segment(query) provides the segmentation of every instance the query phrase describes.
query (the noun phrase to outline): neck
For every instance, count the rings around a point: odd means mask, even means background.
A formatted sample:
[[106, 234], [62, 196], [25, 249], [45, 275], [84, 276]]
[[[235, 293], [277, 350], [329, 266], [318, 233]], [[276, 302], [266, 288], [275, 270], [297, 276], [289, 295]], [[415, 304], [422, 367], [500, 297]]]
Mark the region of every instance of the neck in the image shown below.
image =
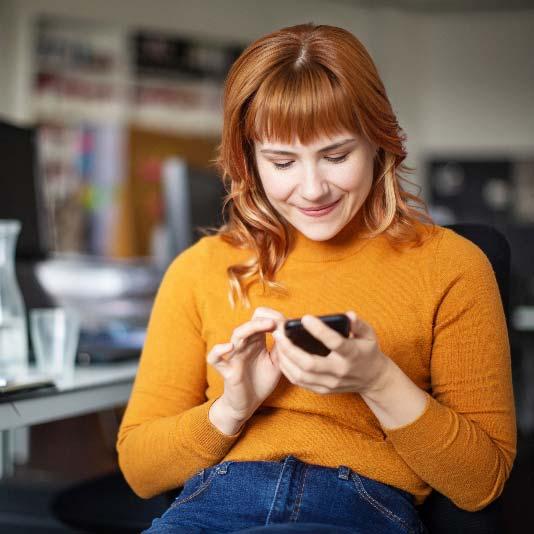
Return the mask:
[[316, 262], [332, 261], [353, 255], [369, 242], [368, 238], [364, 237], [365, 231], [360, 211], [353, 218], [350, 222], [345, 225], [335, 236], [327, 240], [321, 241], [313, 240], [294, 227], [290, 226], [290, 242], [292, 243], [288, 259], [297, 261]]

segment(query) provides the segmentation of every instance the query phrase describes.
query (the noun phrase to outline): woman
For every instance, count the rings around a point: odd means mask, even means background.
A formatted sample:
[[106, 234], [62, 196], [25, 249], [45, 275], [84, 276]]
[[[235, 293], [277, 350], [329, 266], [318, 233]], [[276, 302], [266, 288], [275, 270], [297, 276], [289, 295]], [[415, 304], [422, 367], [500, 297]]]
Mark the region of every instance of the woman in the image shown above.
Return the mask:
[[[165, 275], [154, 304], [137, 378], [119, 433], [118, 447], [120, 467], [133, 490], [144, 499], [184, 485], [172, 507], [146, 532], [231, 532], [274, 523], [313, 524], [308, 533], [332, 526], [332, 532], [422, 532], [416, 506], [435, 488], [465, 510], [480, 510], [500, 495], [515, 458], [515, 420], [507, 329], [496, 280], [486, 256], [471, 242], [433, 223], [425, 212], [408, 203], [425, 204], [402, 188], [404, 139], [376, 69], [364, 46], [350, 33], [340, 28], [307, 24], [279, 30], [251, 44], [232, 66], [225, 85], [223, 130], [218, 162], [227, 187], [227, 223], [214, 235], [204, 238], [177, 257]], [[303, 316], [304, 327], [331, 350], [327, 358], [307, 353], [292, 344], [284, 334], [284, 320]], [[347, 339], [325, 326], [316, 316], [342, 312], [350, 317], [351, 333]]]

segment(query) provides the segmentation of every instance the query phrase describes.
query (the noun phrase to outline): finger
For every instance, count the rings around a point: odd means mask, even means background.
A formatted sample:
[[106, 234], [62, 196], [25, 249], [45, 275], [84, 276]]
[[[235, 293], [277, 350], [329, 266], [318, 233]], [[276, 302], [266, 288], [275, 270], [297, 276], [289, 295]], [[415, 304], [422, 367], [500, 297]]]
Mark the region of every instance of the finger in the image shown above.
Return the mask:
[[231, 337], [231, 341], [237, 346], [238, 343], [254, 334], [259, 333], [263, 333], [272, 331], [276, 327], [274, 320], [269, 318], [261, 319], [263, 318], [259, 318], [247, 322], [241, 325], [234, 330]]
[[360, 318], [354, 311], [351, 310], [345, 313], [349, 317], [351, 332], [354, 337], [373, 340], [375, 339], [375, 334], [373, 328], [367, 323]]
[[329, 350], [336, 352], [342, 352], [347, 339], [342, 335], [322, 322], [319, 318], [311, 315], [304, 315], [301, 320], [303, 326], [307, 330], [316, 338], [320, 340]]
[[273, 348], [269, 353], [270, 357], [270, 358], [273, 364], [273, 365], [278, 366], [279, 364], [279, 353], [277, 348], [275, 344]]
[[275, 339], [280, 351], [284, 353], [284, 356], [288, 359], [299, 369], [305, 372], [317, 375], [329, 375], [334, 376], [331, 366], [331, 361], [321, 356], [313, 355], [305, 351], [293, 344], [291, 340], [280, 330], [276, 330], [273, 336]]
[[313, 374], [302, 369], [291, 359], [287, 357], [287, 355], [284, 350], [280, 349], [278, 353], [278, 357], [279, 365], [281, 370], [291, 383], [298, 385], [301, 385], [315, 382]]
[[293, 361], [286, 357], [285, 353], [281, 351], [279, 353], [279, 366], [281, 371], [292, 384], [300, 386], [318, 393], [330, 393], [338, 386], [339, 382], [336, 378], [328, 375], [320, 375], [313, 373], [304, 371], [297, 366]]
[[207, 362], [212, 365], [214, 365], [218, 363], [233, 350], [234, 346], [232, 343], [227, 343], [223, 344], [219, 344], [215, 345], [209, 353], [207, 357]]
[[274, 320], [278, 326], [283, 323], [287, 318], [280, 312], [271, 308], [265, 307], [259, 307], [255, 309], [253, 314], [252, 319], [263, 318], [269, 318]]
[[271, 318], [275, 320], [280, 320], [286, 317], [280, 312], [274, 309], [266, 307], [257, 307], [252, 316], [252, 320], [259, 317], [266, 318]]

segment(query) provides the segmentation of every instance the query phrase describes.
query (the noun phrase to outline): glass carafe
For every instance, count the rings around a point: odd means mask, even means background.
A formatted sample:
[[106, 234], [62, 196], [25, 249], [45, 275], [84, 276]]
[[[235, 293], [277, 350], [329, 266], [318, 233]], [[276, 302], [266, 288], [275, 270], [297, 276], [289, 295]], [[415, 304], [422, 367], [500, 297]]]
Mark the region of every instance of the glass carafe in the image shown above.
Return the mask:
[[25, 371], [28, 364], [28, 343], [26, 313], [24, 302], [17, 281], [15, 269], [15, 251], [17, 239], [21, 228], [20, 222], [16, 220], [0, 220], [0, 376], [12, 376]]

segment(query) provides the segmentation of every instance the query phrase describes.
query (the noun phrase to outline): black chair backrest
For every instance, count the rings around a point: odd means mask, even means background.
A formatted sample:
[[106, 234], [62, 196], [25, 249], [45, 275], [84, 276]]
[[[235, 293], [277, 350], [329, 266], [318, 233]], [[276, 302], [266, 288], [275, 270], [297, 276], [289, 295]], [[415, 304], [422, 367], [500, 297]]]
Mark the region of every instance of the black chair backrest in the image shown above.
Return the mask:
[[[502, 500], [498, 498], [485, 508], [476, 512], [470, 512], [460, 509], [451, 500], [434, 490], [420, 508], [420, 515], [430, 534], [499, 534], [504, 531], [502, 520]], [[495, 273], [499, 288], [507, 321], [509, 325], [509, 294], [511, 251], [507, 240], [503, 234], [491, 226], [465, 223], [445, 226], [476, 244], [487, 256]]]

